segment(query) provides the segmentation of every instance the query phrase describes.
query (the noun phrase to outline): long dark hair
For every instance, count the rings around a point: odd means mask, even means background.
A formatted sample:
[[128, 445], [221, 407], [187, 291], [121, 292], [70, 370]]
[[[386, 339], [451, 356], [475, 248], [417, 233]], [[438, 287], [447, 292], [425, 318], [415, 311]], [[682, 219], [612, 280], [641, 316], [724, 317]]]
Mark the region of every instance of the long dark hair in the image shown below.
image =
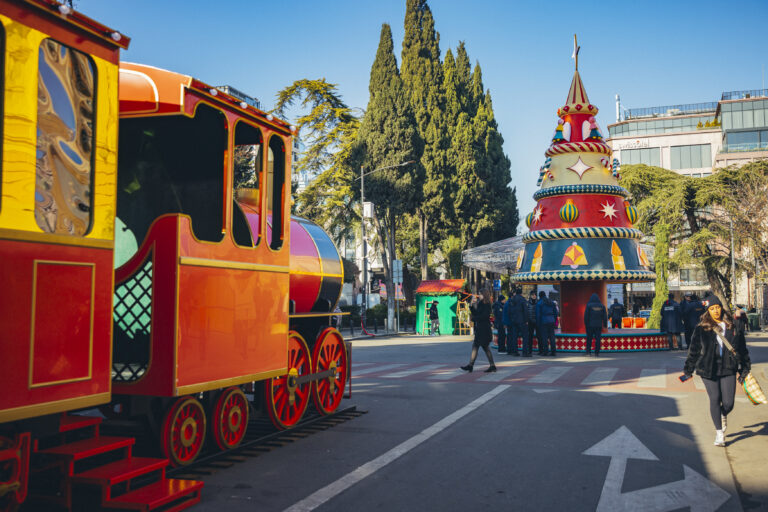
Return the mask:
[[[716, 326], [719, 330], [719, 325], [712, 317], [708, 309], [707, 308], [700, 318], [699, 324], [704, 330], [709, 331], [713, 330]], [[731, 316], [725, 310], [721, 308], [722, 312], [721, 316], [721, 320], [726, 324], [726, 329], [732, 328], [733, 322]]]

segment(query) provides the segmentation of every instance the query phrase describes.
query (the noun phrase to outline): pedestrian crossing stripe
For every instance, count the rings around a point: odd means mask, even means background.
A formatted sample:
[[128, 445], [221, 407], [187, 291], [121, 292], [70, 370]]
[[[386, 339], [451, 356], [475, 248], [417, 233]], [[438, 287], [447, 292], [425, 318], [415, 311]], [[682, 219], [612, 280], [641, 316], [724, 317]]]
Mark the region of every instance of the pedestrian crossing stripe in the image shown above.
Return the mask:
[[582, 358], [581, 362], [550, 365], [551, 359], [536, 361], [501, 361], [497, 366], [497, 371], [492, 373], [483, 373], [487, 366], [485, 361], [476, 363], [474, 372], [465, 372], [456, 365], [436, 364], [382, 363], [356, 363], [364, 367], [357, 370], [353, 368], [352, 377], [356, 379], [401, 379], [449, 382], [510, 383], [531, 386], [543, 386], [582, 388], [600, 393], [624, 392], [628, 389], [641, 390], [655, 390], [669, 392], [705, 392], [703, 383], [697, 375], [690, 381], [682, 383], [676, 378], [683, 370], [674, 367], [658, 368], [595, 366], [591, 363], [598, 360]]

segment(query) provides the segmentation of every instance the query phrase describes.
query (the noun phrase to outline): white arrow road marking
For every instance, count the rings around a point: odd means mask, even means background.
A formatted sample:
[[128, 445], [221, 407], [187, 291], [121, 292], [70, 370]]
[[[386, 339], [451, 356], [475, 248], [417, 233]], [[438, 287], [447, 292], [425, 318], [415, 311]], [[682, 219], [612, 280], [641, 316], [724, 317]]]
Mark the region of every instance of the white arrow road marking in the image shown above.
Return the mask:
[[309, 512], [324, 504], [337, 495], [379, 470], [450, 426], [504, 391], [510, 388], [510, 385], [498, 385], [493, 389], [446, 417], [378, 457], [368, 462], [288, 508], [284, 512]]
[[621, 490], [625, 476], [627, 459], [636, 459], [658, 461], [657, 457], [634, 436], [626, 426], [622, 426], [613, 433], [584, 452], [584, 455], [611, 457], [610, 463], [596, 512], [632, 511], [661, 512], [690, 507], [691, 512], [715, 512], [731, 495], [686, 465], [683, 465], [685, 479], [622, 494]]

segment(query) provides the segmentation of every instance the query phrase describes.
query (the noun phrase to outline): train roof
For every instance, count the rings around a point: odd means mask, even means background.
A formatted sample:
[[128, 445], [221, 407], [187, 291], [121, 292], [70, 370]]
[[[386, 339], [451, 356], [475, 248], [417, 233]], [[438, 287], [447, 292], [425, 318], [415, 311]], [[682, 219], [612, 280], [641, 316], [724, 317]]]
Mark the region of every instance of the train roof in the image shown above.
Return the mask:
[[22, 6], [27, 5], [46, 12], [76, 28], [85, 32], [93, 36], [105, 45], [115, 48], [127, 49], [130, 42], [130, 38], [121, 33], [102, 24], [72, 9], [66, 5], [55, 0], [16, 0], [12, 3]]
[[210, 103], [223, 107], [244, 117], [252, 119], [287, 135], [295, 134], [295, 127], [284, 121], [251, 105], [240, 99], [190, 76], [181, 74], [147, 65], [127, 62], [121, 62], [119, 92], [121, 117], [146, 117], [179, 114], [185, 114], [185, 90], [192, 91]]

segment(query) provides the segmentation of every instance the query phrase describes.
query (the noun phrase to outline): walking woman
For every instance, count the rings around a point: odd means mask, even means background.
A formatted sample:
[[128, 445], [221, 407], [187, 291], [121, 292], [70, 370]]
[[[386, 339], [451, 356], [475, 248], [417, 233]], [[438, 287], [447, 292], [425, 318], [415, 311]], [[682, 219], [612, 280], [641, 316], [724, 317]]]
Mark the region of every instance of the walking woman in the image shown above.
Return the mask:
[[487, 356], [490, 366], [485, 372], [496, 372], [496, 367], [489, 346], [492, 336], [492, 332], [490, 323], [491, 307], [491, 295], [489, 289], [485, 288], [481, 290], [482, 300], [476, 304], [473, 303], [470, 307], [474, 324], [474, 338], [470, 361], [468, 365], [460, 367], [461, 369], [468, 372], [472, 372], [474, 364], [478, 354], [478, 348], [482, 348]]
[[735, 330], [731, 318], [723, 311], [722, 304], [716, 296], [709, 294], [703, 299], [708, 308], [701, 316], [699, 324], [695, 327], [684, 368], [685, 377], [691, 378], [694, 371], [702, 378], [710, 401], [710, 412], [716, 431], [715, 446], [725, 446], [724, 433], [726, 429], [726, 418], [733, 408], [734, 404], [737, 375], [740, 383], [749, 372], [751, 364], [743, 333]]

